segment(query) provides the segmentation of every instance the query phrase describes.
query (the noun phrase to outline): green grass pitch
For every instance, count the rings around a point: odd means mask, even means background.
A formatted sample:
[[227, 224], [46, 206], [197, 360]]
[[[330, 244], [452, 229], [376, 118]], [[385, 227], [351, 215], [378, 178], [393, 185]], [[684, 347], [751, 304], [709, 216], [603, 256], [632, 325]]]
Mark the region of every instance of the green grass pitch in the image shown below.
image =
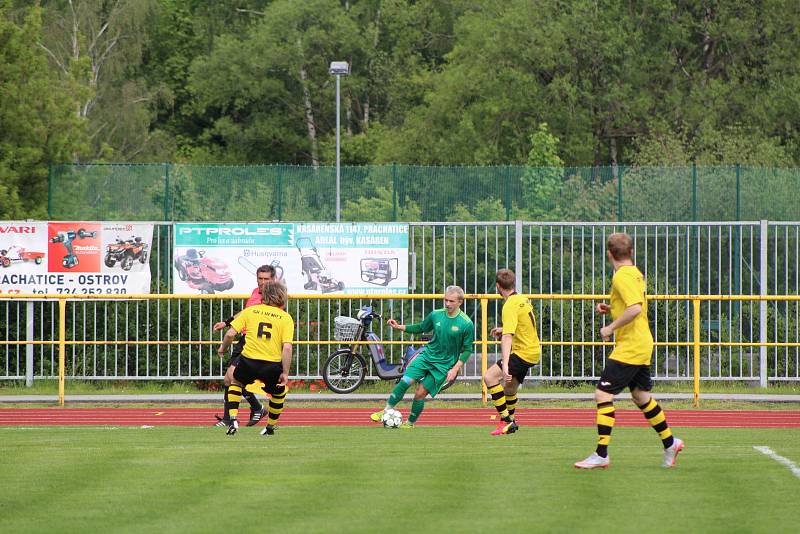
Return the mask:
[[283, 427], [272, 437], [261, 437], [256, 429], [244, 428], [235, 436], [227, 437], [222, 429], [181, 427], [130, 428], [72, 427], [0, 428], [0, 532], [387, 532], [770, 532], [797, 532], [800, 528], [800, 479], [787, 467], [753, 449], [764, 445], [800, 466], [800, 429], [675, 429], [687, 444], [674, 469], [661, 469], [661, 446], [651, 429], [623, 427], [614, 429], [610, 450], [612, 465], [609, 470], [579, 471], [571, 465], [592, 451], [596, 440], [594, 428], [526, 427], [513, 436], [490, 437], [488, 427], [436, 427], [423, 425], [411, 430], [389, 430], [378, 427]]

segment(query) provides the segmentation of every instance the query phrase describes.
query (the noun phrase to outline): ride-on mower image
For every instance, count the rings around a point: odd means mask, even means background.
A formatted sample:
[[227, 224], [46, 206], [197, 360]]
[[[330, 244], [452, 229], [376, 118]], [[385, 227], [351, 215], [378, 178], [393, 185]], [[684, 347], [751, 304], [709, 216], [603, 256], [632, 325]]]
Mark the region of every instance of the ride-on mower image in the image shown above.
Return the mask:
[[223, 291], [231, 289], [234, 284], [227, 263], [217, 259], [205, 257], [205, 250], [188, 249], [184, 255], [176, 257], [174, 264], [180, 280], [185, 281], [191, 288], [198, 289], [204, 294], [212, 294], [216, 291]]
[[52, 243], [63, 243], [67, 253], [62, 260], [62, 265], [66, 268], [72, 268], [78, 265], [79, 261], [73, 250], [72, 242], [77, 239], [93, 238], [97, 236], [95, 231], [89, 232], [82, 228], [76, 231], [72, 230], [58, 232], [51, 240]]
[[147, 244], [142, 242], [142, 237], [135, 237], [125, 240], [117, 238], [115, 243], [108, 243], [104, 262], [107, 267], [112, 267], [119, 262], [122, 269], [126, 271], [130, 270], [135, 260], [139, 260], [140, 263], [145, 264], [148, 257]]
[[378, 285], [387, 286], [390, 281], [397, 279], [398, 273], [399, 262], [398, 258], [362, 258], [360, 261], [361, 279], [366, 282]]
[[344, 289], [344, 283], [340, 281], [336, 281], [322, 263], [317, 250], [310, 238], [297, 238], [296, 245], [300, 253], [302, 274], [307, 277], [307, 281], [304, 285], [305, 290], [315, 290], [319, 288], [322, 293], [326, 293], [336, 291], [340, 291]]
[[32, 261], [38, 265], [42, 263], [45, 253], [29, 251], [24, 248], [15, 245], [11, 245], [8, 249], [0, 249], [0, 264], [3, 267], [9, 267], [14, 262], [27, 262]]

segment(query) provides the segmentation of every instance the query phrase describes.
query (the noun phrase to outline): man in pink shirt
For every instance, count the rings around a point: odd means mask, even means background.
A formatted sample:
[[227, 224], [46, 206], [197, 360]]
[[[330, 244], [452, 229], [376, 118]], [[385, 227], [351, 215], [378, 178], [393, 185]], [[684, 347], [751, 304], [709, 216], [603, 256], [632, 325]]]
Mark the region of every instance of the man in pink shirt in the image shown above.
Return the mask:
[[[262, 303], [261, 293], [261, 289], [267, 281], [275, 279], [276, 275], [275, 268], [271, 265], [262, 265], [256, 270], [257, 286], [251, 294], [245, 305], [245, 308]], [[258, 423], [262, 417], [266, 415], [267, 411], [262, 405], [254, 393], [244, 389], [242, 395], [247, 400], [250, 405], [250, 418], [246, 426], [252, 426]], [[224, 378], [224, 385], [226, 390], [231, 385], [235, 368], [239, 361], [245, 342], [244, 330], [239, 340], [233, 347], [232, 356]], [[224, 321], [214, 323], [213, 330], [218, 331], [224, 328], [229, 327], [235, 316], [233, 316]], [[228, 426], [229, 422], [223, 417], [217, 416], [218, 421], [215, 426]]]

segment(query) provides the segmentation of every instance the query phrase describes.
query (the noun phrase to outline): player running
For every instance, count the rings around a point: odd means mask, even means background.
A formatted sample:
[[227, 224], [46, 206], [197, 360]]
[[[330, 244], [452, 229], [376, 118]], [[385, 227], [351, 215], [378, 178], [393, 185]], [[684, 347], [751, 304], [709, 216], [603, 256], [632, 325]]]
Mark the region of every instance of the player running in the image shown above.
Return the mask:
[[502, 435], [514, 433], [519, 429], [514, 417], [517, 400], [517, 391], [528, 373], [529, 369], [539, 363], [541, 355], [541, 347], [532, 306], [528, 298], [516, 293], [515, 283], [516, 279], [514, 272], [508, 269], [499, 269], [496, 274], [496, 288], [505, 300], [502, 310], [502, 327], [492, 328], [491, 335], [501, 338], [501, 348], [502, 360], [487, 370], [483, 378], [493, 403], [502, 421], [490, 435]]
[[392, 409], [402, 400], [408, 388], [413, 384], [417, 384], [409, 416], [399, 428], [413, 428], [424, 408], [425, 398], [429, 393], [433, 398], [444, 385], [455, 379], [463, 366], [472, 353], [474, 337], [474, 326], [472, 320], [459, 308], [464, 300], [464, 290], [458, 286], [448, 286], [445, 291], [444, 308], [432, 311], [421, 323], [407, 325], [399, 324], [395, 319], [389, 319], [388, 323], [392, 328], [414, 334], [433, 331], [433, 337], [423, 350], [410, 364], [388, 398], [384, 410], [373, 413], [370, 417], [374, 422], [380, 422], [385, 410]]
[[598, 445], [595, 452], [585, 459], [574, 464], [577, 469], [607, 468], [611, 463], [607, 450], [615, 420], [614, 396], [628, 386], [633, 400], [661, 439], [664, 449], [662, 466], [668, 468], [674, 465], [677, 455], [684, 447], [683, 441], [674, 437], [659, 404], [651, 397], [652, 381], [650, 373], [650, 365], [654, 343], [648, 322], [645, 277], [632, 262], [633, 242], [629, 235], [622, 233], [612, 233], [607, 240], [607, 257], [614, 269], [610, 299], [611, 305], [599, 303], [595, 309], [602, 314], [610, 313], [614, 321], [600, 329], [601, 338], [606, 342], [615, 334], [616, 346], [607, 360], [596, 389]]

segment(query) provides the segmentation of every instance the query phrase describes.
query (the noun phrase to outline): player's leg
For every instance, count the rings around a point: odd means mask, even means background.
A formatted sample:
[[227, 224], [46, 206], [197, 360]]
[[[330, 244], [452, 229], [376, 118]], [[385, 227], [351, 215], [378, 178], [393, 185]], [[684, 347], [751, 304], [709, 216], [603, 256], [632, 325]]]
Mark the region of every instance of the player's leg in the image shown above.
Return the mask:
[[400, 379], [395, 386], [387, 399], [385, 406], [382, 410], [375, 412], [370, 415], [371, 421], [380, 422], [385, 410], [394, 409], [404, 397], [408, 389], [424, 377], [426, 373], [422, 360], [424, 352], [416, 357], [405, 371], [404, 375]]
[[664, 450], [663, 467], [672, 467], [678, 454], [684, 447], [683, 441], [673, 436], [665, 415], [658, 402], [651, 397], [652, 381], [650, 377], [649, 366], [642, 366], [641, 372], [637, 375], [631, 388], [631, 396], [653, 429], [659, 434]]
[[282, 364], [277, 362], [268, 362], [264, 365], [265, 371], [264, 375], [261, 379], [265, 385], [265, 389], [270, 395], [268, 407], [267, 424], [261, 435], [273, 435], [279, 419], [284, 407], [285, 398], [288, 391], [285, 385], [279, 385], [278, 382], [282, 369]]
[[230, 417], [228, 411], [228, 392], [230, 386], [233, 381], [233, 374], [239, 359], [238, 357], [232, 358], [224, 376], [223, 400], [223, 417], [215, 416], [217, 417], [217, 421], [214, 426], [223, 427], [228, 427], [230, 423]]
[[[247, 401], [250, 406], [250, 418], [246, 426], [252, 426], [258, 423], [266, 412], [257, 397], [255, 393], [254, 393], [245, 389], [242, 392], [242, 397], [247, 400]], [[241, 336], [237, 343], [232, 347], [232, 362], [237, 361], [241, 355], [246, 341], [246, 336]]]
[[422, 383], [421, 381], [416, 388], [409, 415], [406, 422], [401, 425], [401, 428], [412, 428], [420, 416], [425, 406], [425, 400], [429, 392], [428, 388], [424, 385], [425, 378]]
[[504, 381], [502, 371], [501, 362], [497, 362], [497, 364], [490, 367], [486, 372], [484, 376], [484, 383], [486, 384], [487, 390], [492, 399], [492, 403], [503, 421], [511, 421], [510, 415], [508, 410], [504, 387], [503, 386]]
[[238, 422], [237, 418], [243, 387], [242, 383], [237, 381], [235, 377], [225, 391], [225, 418], [227, 421], [227, 434], [231, 435], [236, 433], [238, 429]]
[[577, 468], [589, 469], [598, 468], [606, 468], [610, 463], [608, 450], [615, 421], [614, 395], [622, 391], [630, 382], [636, 371], [636, 366], [628, 365], [609, 359], [601, 374], [595, 393], [597, 430], [598, 436], [596, 451], [585, 459], [573, 465]]

